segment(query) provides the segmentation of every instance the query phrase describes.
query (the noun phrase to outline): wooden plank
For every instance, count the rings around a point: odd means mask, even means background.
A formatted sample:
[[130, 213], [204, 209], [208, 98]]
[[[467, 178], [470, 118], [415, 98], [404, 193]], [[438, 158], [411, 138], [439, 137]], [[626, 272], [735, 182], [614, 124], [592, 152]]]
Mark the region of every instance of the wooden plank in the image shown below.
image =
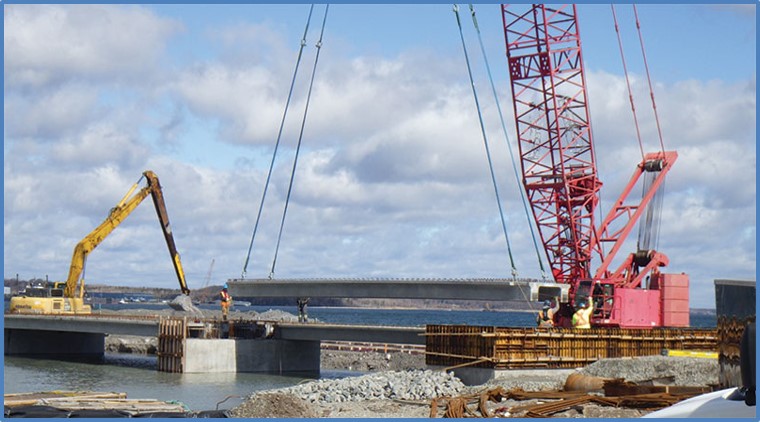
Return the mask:
[[64, 398], [73, 400], [96, 399], [122, 399], [126, 398], [126, 393], [108, 392], [69, 391], [55, 390], [56, 391], [42, 392], [4, 394], [4, 405], [10, 407], [29, 405], [35, 405], [41, 400], [59, 398]]

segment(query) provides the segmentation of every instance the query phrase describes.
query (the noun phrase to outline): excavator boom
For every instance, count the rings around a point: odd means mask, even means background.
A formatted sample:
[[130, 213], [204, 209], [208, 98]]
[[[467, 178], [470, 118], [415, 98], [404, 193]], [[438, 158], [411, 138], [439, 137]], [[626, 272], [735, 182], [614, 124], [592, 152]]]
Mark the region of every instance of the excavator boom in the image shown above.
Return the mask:
[[[131, 214], [148, 195], [152, 196], [156, 211], [180, 286], [182, 293], [187, 297], [190, 292], [187, 286], [179, 254], [176, 249], [160, 184], [156, 174], [147, 169], [115, 207], [111, 209], [107, 218], [75, 246], [67, 279], [63, 292], [63, 298], [55, 300], [65, 301], [65, 305], [37, 306], [26, 303], [20, 298], [15, 298], [19, 308], [14, 308], [12, 299], [11, 312], [15, 309], [19, 312], [46, 313], [70, 312], [77, 313], [88, 313], [89, 307], [83, 304], [84, 290], [84, 268], [87, 257], [125, 218]], [[171, 306], [176, 309], [191, 310], [190, 305], [184, 305], [178, 306]], [[147, 186], [137, 190], [143, 178], [147, 180]]]

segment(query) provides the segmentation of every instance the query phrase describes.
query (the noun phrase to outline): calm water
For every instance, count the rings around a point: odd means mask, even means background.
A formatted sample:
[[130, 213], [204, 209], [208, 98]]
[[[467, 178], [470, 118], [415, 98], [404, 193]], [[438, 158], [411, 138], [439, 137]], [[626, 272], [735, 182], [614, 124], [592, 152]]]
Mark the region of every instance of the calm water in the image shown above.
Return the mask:
[[[139, 398], [180, 401], [193, 410], [211, 410], [217, 408], [217, 404], [229, 397], [227, 401], [219, 405], [218, 409], [228, 409], [240, 403], [242, 398], [255, 391], [294, 385], [310, 377], [306, 374], [284, 376], [240, 373], [206, 374], [174, 374], [162, 373], [155, 370], [155, 357], [136, 356], [121, 354], [106, 354], [104, 363], [97, 364], [69, 362], [6, 356], [4, 362], [4, 392], [9, 393], [57, 390], [88, 390], [125, 392], [129, 398]], [[534, 314], [526, 312], [496, 312], [429, 310], [381, 310], [309, 307], [309, 317], [318, 319], [322, 322], [401, 326], [423, 326], [427, 324], [455, 324], [529, 327], [535, 325]], [[691, 325], [695, 327], [713, 327], [717, 324], [715, 316], [691, 315]], [[274, 308], [296, 314], [295, 307], [241, 307], [237, 310], [253, 310], [261, 312]], [[341, 377], [351, 373], [336, 371], [323, 371], [320, 376], [324, 378]], [[122, 308], [136, 305], [109, 305], [108, 308]], [[152, 306], [142, 304], [143, 308]]]

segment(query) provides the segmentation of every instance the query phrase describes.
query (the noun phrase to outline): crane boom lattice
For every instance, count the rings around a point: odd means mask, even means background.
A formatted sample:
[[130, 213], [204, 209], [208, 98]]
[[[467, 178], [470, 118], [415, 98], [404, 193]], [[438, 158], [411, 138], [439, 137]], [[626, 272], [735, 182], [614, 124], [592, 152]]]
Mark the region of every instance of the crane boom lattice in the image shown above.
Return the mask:
[[557, 282], [564, 283], [591, 276], [590, 262], [595, 243], [594, 211], [599, 201], [600, 182], [597, 175], [590, 124], [580, 39], [575, 5], [564, 5], [556, 8], [536, 3], [525, 10], [502, 5], [502, 15], [507, 46], [507, 53], [523, 181], [554, 278]]

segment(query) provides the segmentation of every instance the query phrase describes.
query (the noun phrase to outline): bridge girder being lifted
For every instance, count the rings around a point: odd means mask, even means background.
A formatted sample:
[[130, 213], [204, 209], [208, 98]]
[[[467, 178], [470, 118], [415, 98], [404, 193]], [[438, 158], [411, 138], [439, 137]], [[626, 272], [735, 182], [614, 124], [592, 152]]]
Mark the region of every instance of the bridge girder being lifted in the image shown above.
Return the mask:
[[309, 297], [410, 299], [463, 300], [503, 301], [536, 301], [559, 297], [564, 301], [568, 298], [569, 285], [539, 281], [526, 281], [498, 278], [441, 279], [427, 278], [381, 279], [353, 278], [292, 278], [290, 279], [230, 279], [227, 284], [233, 297], [242, 299], [283, 297], [288, 298]]

